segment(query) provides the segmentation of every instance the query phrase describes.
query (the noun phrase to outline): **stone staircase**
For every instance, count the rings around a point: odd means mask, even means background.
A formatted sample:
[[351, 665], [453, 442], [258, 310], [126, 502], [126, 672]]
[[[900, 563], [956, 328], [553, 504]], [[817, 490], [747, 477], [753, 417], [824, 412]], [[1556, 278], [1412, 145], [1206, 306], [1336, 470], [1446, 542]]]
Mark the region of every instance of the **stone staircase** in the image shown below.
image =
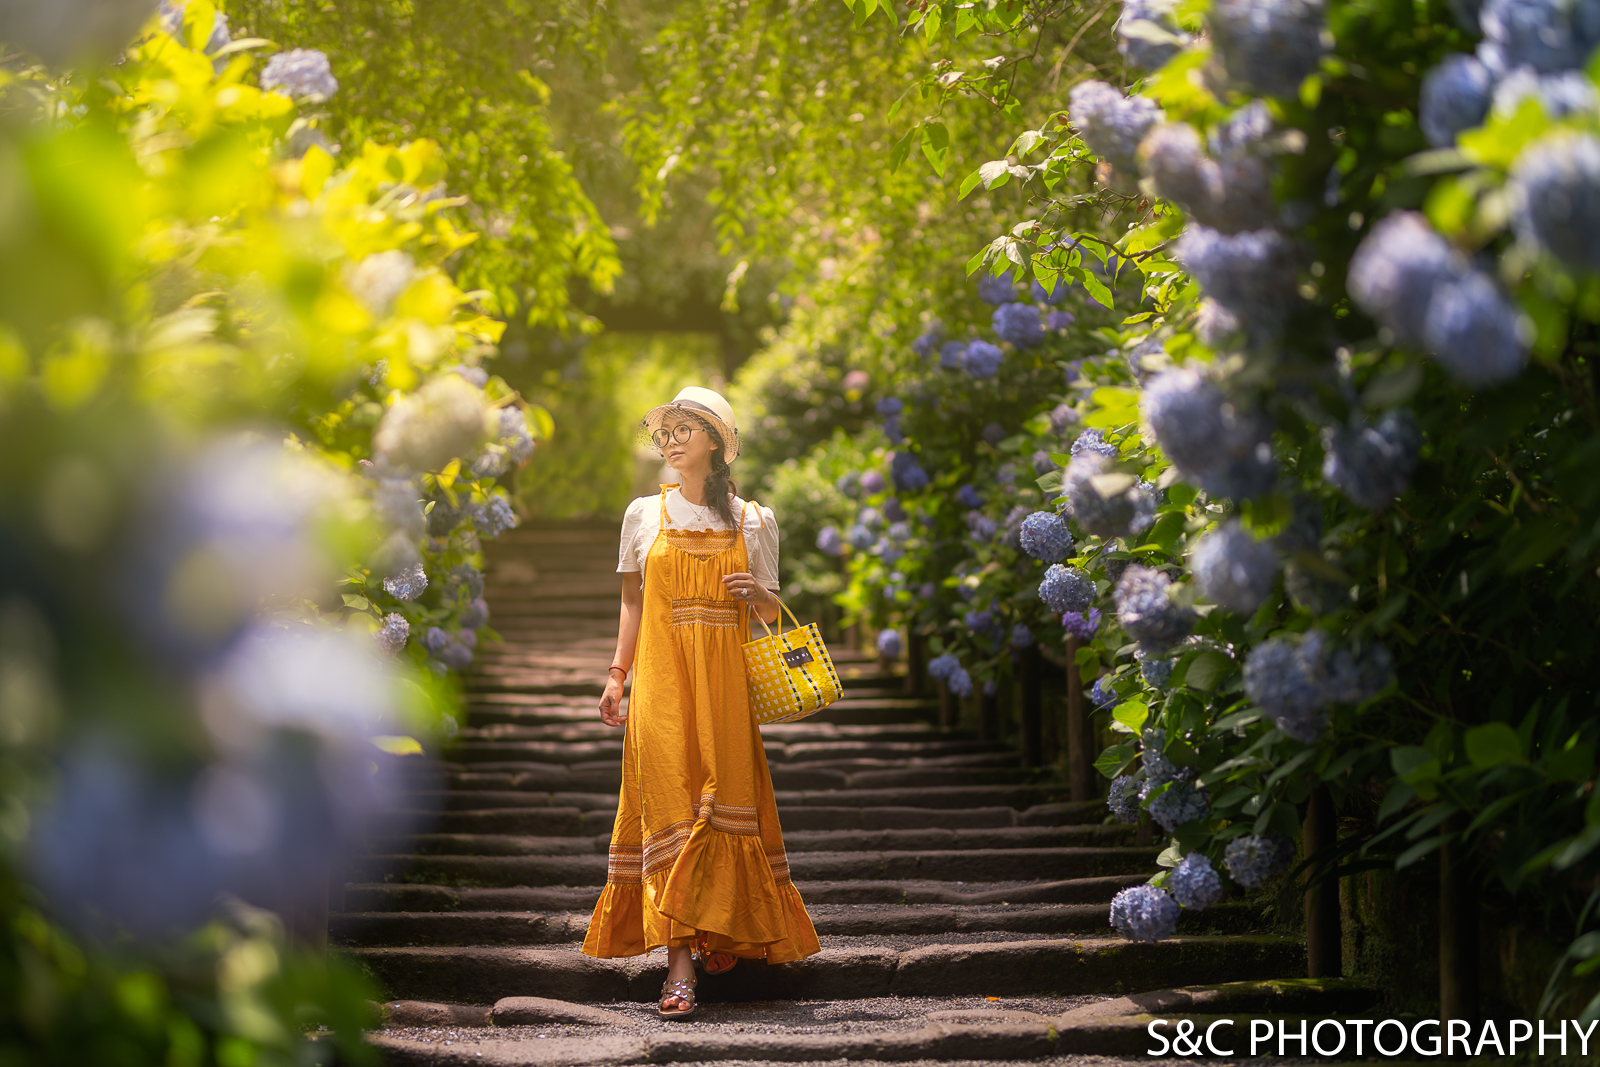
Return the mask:
[[[834, 648], [847, 696], [812, 719], [763, 730], [792, 871], [823, 943], [820, 955], [781, 967], [744, 960], [728, 975], [701, 978], [702, 1018], [752, 1002], [927, 1002], [928, 1008], [1060, 1010], [1072, 1004], [1165, 987], [1304, 975], [1301, 940], [1267, 934], [1248, 905], [1227, 902], [1184, 918], [1178, 938], [1155, 945], [1127, 943], [1108, 928], [1108, 901], [1119, 888], [1144, 882], [1155, 869], [1156, 849], [1136, 846], [1131, 827], [1105, 824], [1102, 803], [1071, 803], [1052, 772], [1022, 769], [1015, 749], [937, 726], [938, 701], [909, 693], [905, 678], [868, 657]], [[392, 1032], [375, 1038], [395, 1063], [448, 1063], [474, 1030], [445, 1048], [439, 1027], [402, 1028], [428, 1018], [444, 1027], [487, 1023], [489, 1007], [511, 996], [611, 1006], [638, 1025], [657, 1025], [649, 1013], [665, 975], [664, 951], [629, 960], [595, 960], [578, 951], [602, 884], [620, 774], [621, 733], [601, 725], [595, 707], [614, 645], [617, 608], [614, 523], [526, 524], [489, 547], [487, 595], [502, 643], [485, 642], [467, 686], [467, 721], [442, 760], [410, 766], [408, 806], [373, 823], [370, 847], [330, 924], [331, 941], [375, 978], [393, 1003]], [[464, 1063], [529, 1062], [506, 1051], [507, 1030], [496, 1051], [480, 1044]], [[699, 1057], [689, 1043], [678, 1059]]]

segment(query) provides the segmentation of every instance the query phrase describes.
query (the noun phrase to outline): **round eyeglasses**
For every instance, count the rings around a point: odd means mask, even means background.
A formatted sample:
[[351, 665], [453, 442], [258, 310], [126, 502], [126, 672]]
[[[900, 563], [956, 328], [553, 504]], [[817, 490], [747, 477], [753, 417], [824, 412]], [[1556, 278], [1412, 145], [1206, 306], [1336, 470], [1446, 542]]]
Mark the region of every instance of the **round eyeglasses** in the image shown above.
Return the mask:
[[687, 443], [695, 431], [706, 432], [703, 427], [680, 425], [670, 431], [664, 428], [653, 431], [650, 436], [652, 440], [658, 449], [665, 449], [669, 442], [681, 444]]

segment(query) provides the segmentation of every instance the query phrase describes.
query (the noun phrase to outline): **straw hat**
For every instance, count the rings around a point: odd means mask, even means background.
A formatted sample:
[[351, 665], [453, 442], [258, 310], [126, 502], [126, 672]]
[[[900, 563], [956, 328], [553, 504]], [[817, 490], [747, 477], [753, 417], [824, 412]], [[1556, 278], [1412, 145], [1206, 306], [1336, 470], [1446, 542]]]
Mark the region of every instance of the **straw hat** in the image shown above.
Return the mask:
[[724, 461], [731, 463], [739, 453], [739, 437], [732, 408], [724, 397], [711, 389], [692, 386], [683, 388], [670, 403], [651, 409], [641, 422], [641, 434], [654, 446], [651, 435], [669, 421], [687, 414], [698, 417], [715, 429], [722, 439], [724, 450]]

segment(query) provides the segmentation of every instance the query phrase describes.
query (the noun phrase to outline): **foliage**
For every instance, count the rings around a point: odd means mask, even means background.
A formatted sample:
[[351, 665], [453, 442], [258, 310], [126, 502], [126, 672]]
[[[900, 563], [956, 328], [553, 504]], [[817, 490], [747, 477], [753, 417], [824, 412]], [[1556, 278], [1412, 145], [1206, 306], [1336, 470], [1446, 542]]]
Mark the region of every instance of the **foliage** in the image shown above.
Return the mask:
[[480, 540], [516, 522], [495, 479], [525, 462], [550, 421], [483, 368], [503, 327], [445, 269], [474, 236], [460, 228], [436, 143], [364, 144], [342, 167], [309, 136], [327, 80], [305, 55], [277, 68], [282, 92], [251, 84], [262, 40], [229, 40], [206, 2], [166, 7], [114, 66], [86, 77], [15, 64], [0, 73], [0, 163], [16, 196], [0, 239], [0, 452], [0, 670], [6, 678], [0, 751], [0, 865], [5, 935], [0, 940], [0, 984], [8, 1006], [0, 1056], [23, 1062], [303, 1063], [306, 1027], [328, 1024], [343, 1055], [360, 1058], [366, 982], [285, 943], [274, 922], [240, 903], [215, 920], [219, 894], [289, 912], [319, 892], [361, 839], [366, 811], [392, 803], [400, 764], [431, 733], [454, 729], [451, 668], [465, 665], [487, 618], [476, 568]]

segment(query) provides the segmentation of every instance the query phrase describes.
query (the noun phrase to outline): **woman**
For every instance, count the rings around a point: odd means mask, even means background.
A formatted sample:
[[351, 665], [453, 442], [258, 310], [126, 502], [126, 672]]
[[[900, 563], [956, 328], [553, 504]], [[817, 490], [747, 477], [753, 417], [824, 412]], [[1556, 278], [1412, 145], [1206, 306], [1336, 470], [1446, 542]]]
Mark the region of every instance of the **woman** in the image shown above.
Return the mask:
[[[623, 591], [617, 645], [599, 710], [608, 727], [632, 723], [625, 736], [623, 779], [611, 842], [607, 883], [593, 915], [582, 951], [603, 958], [631, 956], [667, 946], [668, 974], [657, 1010], [663, 1018], [684, 1018], [695, 1012], [695, 949], [709, 974], [728, 970], [740, 956], [777, 963], [803, 958], [820, 950], [815, 930], [790, 877], [761, 736], [749, 708], [742, 651], [752, 611], [770, 623], [778, 618], [778, 530], [771, 510], [738, 499], [728, 468], [739, 447], [733, 412], [725, 399], [710, 389], [690, 387], [646, 415], [642, 426], [681, 481], [633, 502], [624, 518], [619, 565]], [[629, 715], [620, 715], [624, 679], [636, 667]]]

